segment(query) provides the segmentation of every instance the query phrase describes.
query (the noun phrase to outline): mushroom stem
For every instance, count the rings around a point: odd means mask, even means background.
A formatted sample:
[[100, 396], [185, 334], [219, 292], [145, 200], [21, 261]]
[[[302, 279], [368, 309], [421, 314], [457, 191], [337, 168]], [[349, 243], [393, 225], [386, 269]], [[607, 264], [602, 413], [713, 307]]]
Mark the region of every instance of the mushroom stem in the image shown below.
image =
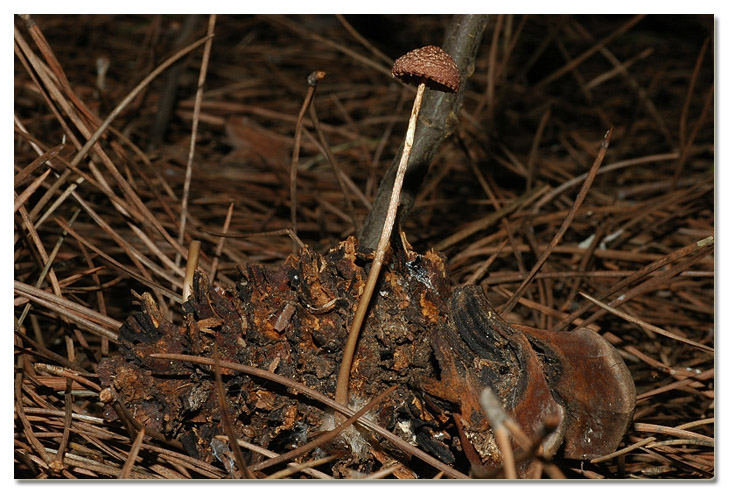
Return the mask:
[[371, 268], [366, 281], [365, 287], [359, 301], [344, 350], [339, 370], [335, 399], [338, 403], [346, 405], [349, 397], [349, 378], [353, 359], [360, 331], [382, 267], [383, 262], [394, 224], [399, 204], [400, 194], [414, 138], [416, 123], [426, 86], [425, 81], [421, 81], [418, 87], [409, 121], [401, 159], [397, 171], [386, 216]]

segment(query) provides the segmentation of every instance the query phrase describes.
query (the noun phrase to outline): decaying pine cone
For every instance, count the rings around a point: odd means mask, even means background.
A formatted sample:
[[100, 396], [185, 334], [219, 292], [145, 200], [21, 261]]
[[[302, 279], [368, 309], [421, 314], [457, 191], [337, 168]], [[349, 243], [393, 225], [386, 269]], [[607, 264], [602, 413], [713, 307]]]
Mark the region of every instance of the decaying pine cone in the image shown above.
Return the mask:
[[[210, 461], [215, 457], [210, 442], [215, 435], [223, 434], [216, 391], [208, 368], [150, 358], [149, 354], [167, 352], [211, 357], [215, 341], [221, 359], [258, 367], [289, 377], [332, 397], [336, 387], [337, 371], [354, 311], [369, 270], [372, 254], [357, 253], [355, 238], [350, 238], [323, 255], [305, 249], [300, 256], [290, 256], [279, 268], [271, 269], [254, 264], [241, 268], [242, 278], [235, 290], [212, 287], [201, 273], [195, 275], [193, 295], [185, 304], [187, 326], [178, 327], [163, 319], [149, 294], [142, 299], [142, 310], [127, 319], [120, 331], [121, 354], [104, 361], [98, 371], [104, 387], [112, 387], [126, 409], [139, 423], [168, 437], [178, 439], [191, 455]], [[415, 376], [435, 376], [429, 337], [444, 321], [448, 286], [443, 258], [433, 250], [423, 255], [410, 251], [397, 252], [383, 272], [358, 344], [350, 382], [352, 406], [358, 409], [393, 383], [400, 385], [369, 417], [446, 462], [454, 462], [450, 435], [433, 436], [444, 429], [445, 415], [437, 418], [425, 408], [413, 385]], [[273, 383], [224, 370], [227, 398], [239, 438], [278, 452], [301, 446], [322, 431], [334, 427], [331, 411]], [[347, 453], [338, 464], [344, 474], [348, 466], [367, 473], [374, 461], [371, 449], [388, 447], [386, 443], [371, 447], [352, 438], [352, 445], [333, 445], [333, 449]], [[251, 464], [263, 460], [252, 452]]]
[[[557, 334], [528, 328], [516, 329], [499, 319], [478, 287], [459, 288], [451, 295], [443, 256], [433, 250], [421, 255], [401, 244], [384, 267], [357, 349], [350, 379], [350, 405], [357, 410], [390, 385], [399, 386], [367, 417], [446, 463], [463, 465], [465, 457], [488, 470], [499, 468], [501, 457], [478, 399], [483, 388], [490, 387], [530, 438], [539, 438], [546, 421], [558, 421], [558, 427], [542, 444], [545, 455], [555, 454], [562, 445], [562, 455], [572, 458], [591, 458], [614, 451], [624, 434], [634, 407], [635, 393], [629, 372], [614, 349], [598, 335], [587, 330]], [[350, 237], [323, 255], [307, 249], [273, 269], [254, 264], [241, 268], [242, 278], [235, 290], [211, 286], [203, 274], [195, 274], [193, 295], [185, 304], [185, 326], [178, 327], [165, 319], [148, 293], [142, 297], [142, 310], [129, 317], [120, 330], [120, 354], [103, 361], [98, 370], [103, 386], [109, 388], [118, 403], [107, 406], [108, 420], [116, 419], [118, 410], [126, 421], [180, 442], [190, 455], [229, 466], [216, 447], [215, 436], [223, 434], [219, 404], [209, 367], [150, 358], [152, 353], [179, 353], [211, 357], [215, 342], [221, 359], [273, 371], [333, 397], [338, 367], [359, 295], [364, 286], [373, 255], [357, 252], [356, 240]], [[332, 412], [292, 391], [262, 379], [223, 369], [228, 405], [238, 437], [277, 452], [294, 449], [334, 426]], [[360, 434], [345, 435], [322, 450], [317, 449], [296, 460], [301, 462], [335, 452], [339, 459], [331, 467], [335, 475], [346, 476], [350, 468], [366, 474], [390, 456], [409, 464], [403, 453], [363, 430]], [[530, 476], [530, 461], [520, 464], [520, 475]], [[252, 465], [264, 459], [251, 451], [248, 460]], [[601, 396], [593, 380], [612, 397]]]

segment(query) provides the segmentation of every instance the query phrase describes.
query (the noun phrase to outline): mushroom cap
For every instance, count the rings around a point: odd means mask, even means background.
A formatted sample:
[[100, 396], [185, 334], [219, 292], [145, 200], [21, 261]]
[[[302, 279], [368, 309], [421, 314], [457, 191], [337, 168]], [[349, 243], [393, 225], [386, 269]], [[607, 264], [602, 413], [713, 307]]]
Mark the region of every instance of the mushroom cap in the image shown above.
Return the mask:
[[437, 46], [431, 45], [413, 50], [398, 58], [394, 63], [392, 70], [392, 76], [408, 84], [418, 84], [423, 81], [431, 89], [447, 92], [457, 92], [460, 86], [461, 80], [458, 68], [452, 57]]

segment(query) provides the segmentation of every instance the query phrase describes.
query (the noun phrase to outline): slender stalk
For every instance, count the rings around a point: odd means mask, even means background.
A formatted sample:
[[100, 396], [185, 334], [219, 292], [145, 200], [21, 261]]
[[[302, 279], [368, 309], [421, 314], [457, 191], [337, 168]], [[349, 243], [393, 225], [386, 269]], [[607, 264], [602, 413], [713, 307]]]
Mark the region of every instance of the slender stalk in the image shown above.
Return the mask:
[[294, 146], [291, 162], [290, 173], [290, 201], [291, 229], [296, 237], [297, 233], [297, 219], [296, 215], [297, 203], [297, 192], [296, 183], [299, 161], [299, 157], [303, 123], [304, 117], [314, 97], [317, 83], [325, 77], [326, 73], [322, 71], [314, 71], [309, 75], [307, 80], [308, 86], [306, 95], [298, 115], [295, 129]]
[[188, 257], [182, 292], [183, 292], [182, 300], [185, 302], [191, 297], [193, 289], [193, 280], [195, 272], [198, 266], [201, 245], [201, 241], [197, 240], [193, 240], [190, 245], [188, 252]]
[[341, 361], [338, 377], [335, 399], [339, 404], [347, 405], [349, 393], [349, 377], [356, 346], [369, 304], [377, 282], [391, 234], [399, 204], [400, 194], [414, 138], [416, 123], [426, 85], [422, 82], [418, 87], [408, 126], [404, 147], [395, 180], [386, 216], [370, 272], [356, 310]]

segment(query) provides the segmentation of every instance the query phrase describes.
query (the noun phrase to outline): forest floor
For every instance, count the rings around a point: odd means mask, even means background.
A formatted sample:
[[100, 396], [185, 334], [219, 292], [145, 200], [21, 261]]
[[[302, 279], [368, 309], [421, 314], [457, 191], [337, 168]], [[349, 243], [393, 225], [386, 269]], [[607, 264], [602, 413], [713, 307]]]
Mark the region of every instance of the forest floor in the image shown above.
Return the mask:
[[[219, 459], [203, 460], [156, 437], [137, 435], [122, 420], [105, 417], [99, 364], [118, 353], [119, 326], [139, 308], [139, 294], [150, 292], [162, 316], [177, 325], [183, 323], [182, 292], [190, 243], [201, 241], [198, 267], [219, 287], [237, 287], [242, 267], [260, 264], [273, 271], [299, 250], [285, 232], [292, 227], [290, 175], [298, 117], [312, 71], [325, 71], [312, 100], [326, 144], [308, 114], [304, 117], [296, 182], [296, 236], [315, 253], [323, 254], [357, 232], [369, 212], [380, 180], [403, 142], [413, 91], [389, 76], [393, 59], [416, 47], [441, 43], [451, 15], [381, 15], [217, 16], [209, 54], [203, 41], [166, 71], [156, 71], [164, 61], [204, 37], [212, 22], [208, 16], [46, 15], [15, 19], [14, 156], [14, 329], [15, 478], [225, 478], [231, 475]], [[715, 476], [714, 347], [715, 343], [714, 258], [715, 201], [713, 16], [626, 16], [490, 16], [464, 97], [457, 130], [440, 146], [402, 230], [416, 253], [435, 248], [445, 256], [449, 283], [481, 285], [493, 306], [511, 323], [562, 331], [585, 325], [614, 343], [636, 384], [637, 400], [633, 419], [617, 453], [589, 461], [558, 459], [544, 475], [574, 478], [710, 479]], [[444, 475], [409, 455], [392, 464], [382, 453], [347, 471], [326, 460], [277, 475], [289, 477], [431, 477]], [[598, 174], [560, 241], [554, 244], [609, 130], [613, 131]], [[108, 116], [130, 96], [93, 148], [80, 151]], [[550, 255], [514, 304], [509, 300], [547, 249]], [[470, 469], [458, 440], [450, 443], [455, 469], [467, 476]], [[343, 171], [345, 196], [324, 150], [327, 146]], [[201, 100], [195, 100], [202, 66], [205, 79]], [[283, 469], [275, 466], [253, 473], [262, 478]], [[612, 306], [602, 310], [587, 295]]]

